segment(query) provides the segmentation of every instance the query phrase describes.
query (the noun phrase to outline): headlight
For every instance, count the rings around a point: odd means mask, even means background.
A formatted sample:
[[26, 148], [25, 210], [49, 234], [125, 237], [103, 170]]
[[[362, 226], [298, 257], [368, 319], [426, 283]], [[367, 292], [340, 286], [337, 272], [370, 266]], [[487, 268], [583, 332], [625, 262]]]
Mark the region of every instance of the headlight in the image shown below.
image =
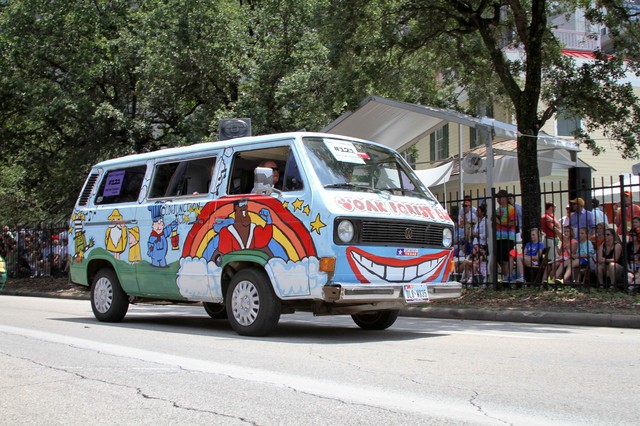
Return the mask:
[[338, 223], [337, 232], [338, 238], [344, 243], [348, 243], [352, 241], [354, 236], [354, 226], [352, 222], [348, 220], [343, 220]]
[[447, 248], [451, 246], [452, 244], [452, 233], [450, 228], [444, 228], [443, 231], [443, 237], [442, 242], [443, 246]]

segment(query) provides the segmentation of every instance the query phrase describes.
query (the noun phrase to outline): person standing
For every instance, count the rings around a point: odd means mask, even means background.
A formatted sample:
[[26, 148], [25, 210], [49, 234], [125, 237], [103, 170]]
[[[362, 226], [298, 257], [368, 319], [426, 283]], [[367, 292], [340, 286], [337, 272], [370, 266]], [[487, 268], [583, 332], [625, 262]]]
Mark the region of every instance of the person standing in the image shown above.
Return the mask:
[[[640, 206], [632, 203], [631, 195], [632, 195], [630, 191], [625, 191], [623, 196], [624, 198], [624, 205], [626, 228], [627, 236], [632, 229], [632, 219], [636, 216], [640, 216]], [[614, 220], [616, 227], [616, 232], [618, 236], [622, 236], [623, 232], [622, 213], [623, 209], [619, 208], [616, 213]]]
[[515, 230], [517, 221], [517, 215], [515, 207], [508, 203], [508, 194], [506, 190], [500, 190], [496, 195], [499, 205], [496, 211], [495, 219], [496, 241], [496, 260], [501, 265], [503, 278], [503, 282], [508, 283], [515, 279], [512, 276], [512, 266], [509, 252], [515, 248], [516, 234]]
[[510, 193], [508, 195], [508, 203], [515, 207], [516, 213], [516, 231], [515, 229], [516, 235], [516, 243], [521, 241], [522, 223], [523, 225], [522, 216], [522, 208], [520, 204], [516, 203], [514, 194]]
[[595, 232], [595, 220], [592, 212], [586, 210], [584, 199], [577, 197], [570, 201], [571, 213], [569, 219], [569, 223], [573, 230], [575, 236], [579, 236], [579, 229], [585, 227], [588, 229], [589, 236], [593, 236]]
[[477, 222], [473, 230], [473, 245], [478, 244], [482, 248], [486, 250], [487, 244], [487, 227], [486, 208], [486, 204], [481, 204], [477, 209]]
[[471, 195], [465, 195], [462, 207], [458, 214], [458, 223], [459, 229], [464, 230], [464, 235], [467, 240], [471, 241], [471, 232], [475, 226], [478, 220], [477, 215], [477, 209], [471, 204]]
[[594, 198], [593, 200], [592, 198], [592, 212], [594, 216], [595, 224], [597, 225], [600, 223], [604, 223], [606, 228], [606, 226], [609, 222], [608, 219], [606, 215], [599, 206], [600, 205], [599, 200]]

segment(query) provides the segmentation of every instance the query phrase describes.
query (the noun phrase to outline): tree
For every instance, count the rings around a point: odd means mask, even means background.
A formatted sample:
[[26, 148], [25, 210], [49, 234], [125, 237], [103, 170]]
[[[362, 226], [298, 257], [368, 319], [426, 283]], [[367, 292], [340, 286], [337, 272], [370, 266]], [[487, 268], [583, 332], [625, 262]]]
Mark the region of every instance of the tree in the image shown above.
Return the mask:
[[[624, 156], [636, 158], [640, 135], [638, 131], [639, 103], [630, 86], [617, 83], [626, 70], [623, 59], [598, 54], [596, 61], [580, 66], [562, 55], [562, 47], [552, 31], [550, 17], [573, 11], [579, 4], [571, 1], [549, 2], [542, 0], [437, 0], [426, 2], [411, 0], [384, 1], [362, 0], [352, 2], [352, 8], [360, 12], [385, 10], [387, 28], [380, 31], [387, 35], [384, 49], [396, 49], [409, 56], [431, 51], [435, 60], [426, 66], [434, 67], [444, 76], [443, 83], [450, 82], [466, 90], [471, 100], [491, 102], [501, 97], [508, 100], [516, 119], [519, 134], [517, 144], [525, 235], [531, 227], [539, 225], [541, 206], [536, 139], [541, 128], [562, 107], [588, 120], [587, 132], [599, 127], [619, 142]], [[599, 10], [601, 21], [631, 28], [620, 14]], [[352, 19], [352, 24], [369, 28], [367, 24]], [[589, 148], [597, 149], [594, 142], [587, 139]], [[374, 43], [365, 45], [369, 50], [374, 48]], [[460, 108], [453, 101], [449, 107]], [[618, 5], [623, 2], [605, 2]]]
[[215, 139], [219, 118], [252, 117], [254, 133], [267, 133], [319, 127], [335, 115], [326, 103], [326, 53], [314, 30], [318, 17], [313, 0], [256, 1], [224, 0], [213, 2], [151, 1], [141, 2], [96, 0], [91, 2], [43, 2], [36, 0], [18, 0], [0, 3], [0, 141], [1, 158], [0, 191], [3, 197], [0, 209], [0, 222], [67, 219], [91, 164], [111, 157]]

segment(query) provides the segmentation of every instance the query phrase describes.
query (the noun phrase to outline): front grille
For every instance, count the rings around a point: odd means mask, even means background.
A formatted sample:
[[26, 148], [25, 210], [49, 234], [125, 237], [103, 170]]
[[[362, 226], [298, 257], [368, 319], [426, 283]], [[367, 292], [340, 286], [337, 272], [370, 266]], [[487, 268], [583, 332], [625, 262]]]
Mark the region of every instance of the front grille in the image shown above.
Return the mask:
[[443, 229], [448, 226], [444, 224], [404, 221], [382, 220], [362, 220], [361, 225], [361, 243], [366, 244], [386, 245], [399, 246], [413, 246], [417, 247], [432, 246], [442, 247], [442, 243]]

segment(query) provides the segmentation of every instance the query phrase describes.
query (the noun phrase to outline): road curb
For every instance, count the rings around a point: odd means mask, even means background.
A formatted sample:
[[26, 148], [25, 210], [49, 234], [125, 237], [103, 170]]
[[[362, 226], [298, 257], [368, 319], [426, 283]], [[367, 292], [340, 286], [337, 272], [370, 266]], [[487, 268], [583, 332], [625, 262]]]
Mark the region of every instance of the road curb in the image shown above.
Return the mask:
[[30, 292], [10, 290], [4, 290], [0, 291], [0, 295], [17, 296], [28, 297], [51, 298], [69, 299], [76, 300], [90, 300], [89, 292], [83, 293], [71, 294], [73, 293], [60, 293], [40, 292], [36, 291]]
[[[543, 324], [602, 327], [629, 328], [640, 329], [640, 316], [636, 315], [580, 313], [528, 311], [522, 310], [488, 310], [469, 308], [443, 308], [428, 307], [426, 308], [406, 308], [400, 311], [401, 316], [412, 317], [463, 320], [472, 320], [498, 322], [532, 323]], [[90, 300], [89, 292], [75, 293], [30, 292], [10, 290], [2, 290], [0, 295], [51, 298], [57, 298], [77, 300]]]
[[468, 308], [428, 308], [406, 308], [401, 311], [401, 316], [464, 320], [476, 320], [485, 321], [531, 323], [561, 325], [572, 325], [602, 327], [640, 328], [640, 316], [632, 315], [554, 312], [546, 312], [515, 310], [503, 310], [497, 311]]

